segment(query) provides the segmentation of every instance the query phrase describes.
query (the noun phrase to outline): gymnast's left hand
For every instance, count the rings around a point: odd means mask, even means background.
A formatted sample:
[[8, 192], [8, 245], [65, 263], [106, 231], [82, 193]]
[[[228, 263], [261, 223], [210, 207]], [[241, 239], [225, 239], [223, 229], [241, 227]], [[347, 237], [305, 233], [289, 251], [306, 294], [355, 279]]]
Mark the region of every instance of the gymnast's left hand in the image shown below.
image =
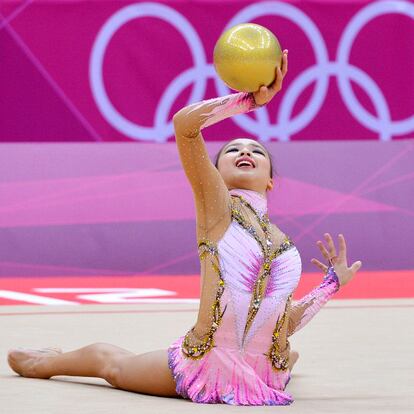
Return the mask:
[[[329, 233], [325, 233], [324, 236], [328, 246], [328, 250], [325, 246], [322, 241], [318, 240], [316, 243], [325, 259], [332, 265], [338, 277], [340, 285], [342, 286], [348, 283], [355, 275], [362, 265], [362, 261], [356, 261], [349, 267], [348, 267], [346, 255], [346, 244], [344, 236], [340, 233], [338, 236], [339, 253], [337, 255], [333, 239]], [[310, 261], [325, 273], [326, 273], [329, 267], [314, 258]]]
[[267, 86], [261, 86], [259, 90], [253, 93], [254, 98], [257, 105], [261, 106], [267, 104], [282, 88], [283, 80], [287, 72], [288, 68], [288, 51], [286, 48], [283, 52], [282, 57], [281, 67], [276, 67], [275, 72], [275, 79], [271, 85]]

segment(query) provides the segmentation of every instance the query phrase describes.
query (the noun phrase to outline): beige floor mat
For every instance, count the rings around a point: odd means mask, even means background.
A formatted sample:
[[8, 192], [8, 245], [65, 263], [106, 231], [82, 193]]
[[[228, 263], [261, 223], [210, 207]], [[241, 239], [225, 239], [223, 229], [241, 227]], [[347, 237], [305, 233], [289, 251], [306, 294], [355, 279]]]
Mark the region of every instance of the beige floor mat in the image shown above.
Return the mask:
[[31, 347], [60, 346], [66, 352], [94, 342], [112, 343], [139, 353], [166, 347], [192, 325], [196, 318], [195, 304], [164, 304], [111, 306], [0, 306], [0, 414], [54, 414], [79, 413], [83, 414], [174, 413], [273, 412], [280, 410], [296, 413], [414, 413], [414, 328], [414, 300], [403, 299], [399, 300], [333, 300], [302, 330], [292, 338], [292, 347], [301, 354], [287, 389], [296, 400], [290, 407], [241, 407], [197, 404], [184, 400], [148, 396], [113, 389], [100, 379], [57, 377], [51, 380], [26, 379], [16, 376], [7, 366], [6, 353], [9, 348], [18, 346]]

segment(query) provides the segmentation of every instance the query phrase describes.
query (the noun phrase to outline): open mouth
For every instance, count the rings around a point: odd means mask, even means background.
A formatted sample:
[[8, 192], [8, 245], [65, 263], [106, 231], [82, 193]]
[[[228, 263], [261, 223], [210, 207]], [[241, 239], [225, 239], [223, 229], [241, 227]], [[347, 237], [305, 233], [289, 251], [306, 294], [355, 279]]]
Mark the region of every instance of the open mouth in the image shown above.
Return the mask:
[[247, 157], [244, 157], [242, 158], [236, 162], [236, 167], [239, 168], [255, 168], [255, 166], [254, 161]]

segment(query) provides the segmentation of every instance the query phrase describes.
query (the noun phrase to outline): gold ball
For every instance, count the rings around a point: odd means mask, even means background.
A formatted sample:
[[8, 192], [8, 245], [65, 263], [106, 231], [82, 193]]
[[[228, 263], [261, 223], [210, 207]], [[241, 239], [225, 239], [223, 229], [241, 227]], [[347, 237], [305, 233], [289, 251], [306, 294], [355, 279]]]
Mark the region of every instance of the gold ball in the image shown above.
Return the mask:
[[214, 49], [214, 66], [220, 78], [232, 89], [243, 92], [255, 92], [263, 85], [268, 86], [275, 80], [275, 70], [277, 66], [281, 67], [282, 57], [282, 51], [278, 40], [273, 33], [266, 28], [260, 25], [251, 23], [245, 23], [234, 26], [223, 33], [218, 40]]

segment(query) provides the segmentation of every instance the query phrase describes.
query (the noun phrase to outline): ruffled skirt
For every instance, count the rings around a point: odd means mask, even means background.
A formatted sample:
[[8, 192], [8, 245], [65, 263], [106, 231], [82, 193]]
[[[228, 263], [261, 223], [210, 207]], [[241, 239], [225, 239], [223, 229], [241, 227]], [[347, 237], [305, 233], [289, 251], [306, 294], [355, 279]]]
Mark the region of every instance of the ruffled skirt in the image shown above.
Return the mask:
[[265, 355], [243, 352], [237, 349], [218, 347], [212, 349], [200, 359], [196, 360], [187, 357], [180, 351], [184, 335], [172, 343], [168, 349], [168, 363], [176, 383], [176, 392], [184, 398], [200, 403], [222, 403], [234, 405], [290, 405], [293, 401], [292, 397], [283, 391], [290, 379], [290, 371], [274, 371], [270, 362]]

